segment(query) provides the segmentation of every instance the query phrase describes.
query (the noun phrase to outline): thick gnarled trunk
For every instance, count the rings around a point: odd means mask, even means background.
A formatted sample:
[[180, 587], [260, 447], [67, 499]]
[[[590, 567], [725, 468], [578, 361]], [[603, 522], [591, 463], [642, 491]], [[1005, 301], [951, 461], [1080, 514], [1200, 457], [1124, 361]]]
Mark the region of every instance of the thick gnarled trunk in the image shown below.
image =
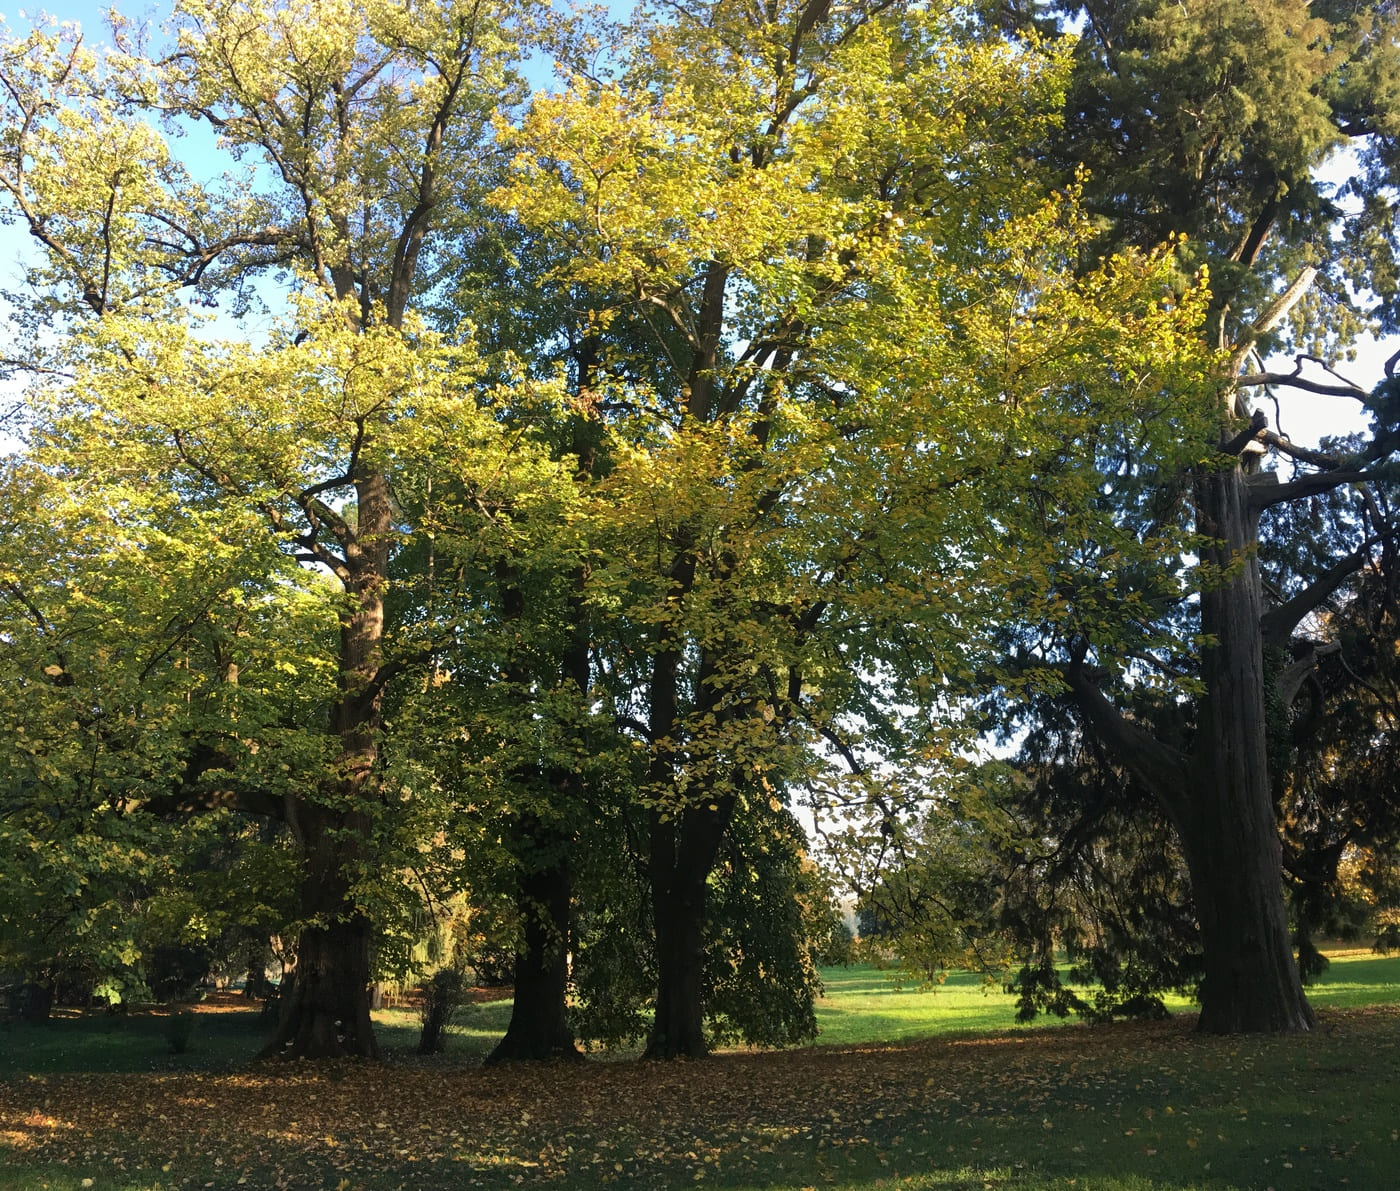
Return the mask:
[[535, 823], [530, 843], [536, 848], [534, 861], [522, 856], [517, 899], [524, 921], [522, 939], [515, 957], [513, 1006], [507, 1032], [486, 1060], [487, 1064], [581, 1058], [567, 1015], [569, 934], [572, 891], [572, 878], [568, 860], [569, 838], [547, 832], [543, 825]]
[[370, 1017], [370, 922], [353, 907], [346, 871], [349, 858], [347, 843], [365, 829], [365, 824], [336, 819], [320, 807], [302, 806], [294, 828], [305, 858], [298, 916], [307, 924], [299, 935], [290, 995], [283, 998], [276, 1031], [261, 1057], [306, 1058], [379, 1057]]
[[1161, 742], [1116, 711], [1093, 683], [1076, 670], [1069, 677], [1084, 716], [1125, 766], [1151, 790], [1181, 838], [1196, 904], [1206, 969], [1199, 1028], [1210, 1033], [1283, 1032], [1309, 1030], [1316, 1021], [1304, 995], [1291, 944], [1282, 883], [1282, 856], [1268, 769], [1265, 688], [1261, 626], [1262, 594], [1257, 559], [1257, 511], [1250, 501], [1250, 489], [1237, 463], [1197, 476], [1195, 494], [1198, 526], [1207, 543], [1200, 552], [1207, 577], [1201, 592], [1202, 629], [1210, 644], [1203, 650], [1201, 677], [1205, 692], [1199, 704], [1194, 748], [1190, 757]]
[[370, 923], [360, 914], [347, 919], [304, 929], [298, 939], [298, 957], [290, 999], [284, 1004], [276, 1033], [262, 1053], [262, 1057], [309, 1058], [359, 1057], [377, 1059], [379, 1054], [370, 1016]]
[[351, 876], [371, 843], [372, 819], [368, 809], [377, 799], [378, 736], [381, 725], [381, 654], [384, 631], [383, 587], [392, 517], [387, 476], [372, 472], [356, 482], [357, 524], [345, 545], [342, 579], [354, 601], [341, 620], [338, 696], [331, 709], [331, 730], [339, 738], [338, 781], [314, 799], [288, 799], [285, 817], [303, 860], [299, 915], [306, 925], [300, 933], [293, 988], [275, 1035], [262, 1054], [287, 1058], [378, 1057], [371, 1019], [370, 923], [355, 903]]
[[1316, 1020], [1305, 998], [1292, 950], [1282, 884], [1282, 857], [1268, 770], [1264, 673], [1261, 634], [1262, 599], [1257, 557], [1257, 514], [1250, 505], [1246, 480], [1237, 465], [1200, 475], [1196, 484], [1198, 525], [1211, 544], [1202, 553], [1202, 563], [1218, 572], [1201, 592], [1202, 629], [1210, 642], [1201, 657], [1205, 694], [1200, 707], [1191, 788], [1180, 825], [1197, 905], [1206, 965], [1199, 1029], [1213, 1033], [1301, 1031], [1311, 1028]]

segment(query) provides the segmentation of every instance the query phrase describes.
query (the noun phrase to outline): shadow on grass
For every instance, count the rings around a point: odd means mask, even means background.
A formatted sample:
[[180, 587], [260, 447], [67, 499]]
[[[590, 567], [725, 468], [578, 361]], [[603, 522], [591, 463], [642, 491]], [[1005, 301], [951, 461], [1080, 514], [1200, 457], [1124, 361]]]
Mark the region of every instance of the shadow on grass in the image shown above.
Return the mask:
[[[171, 1054], [168, 1015], [190, 1007], [146, 1007], [122, 1013], [58, 1011], [49, 1021], [36, 1024], [13, 1021], [0, 1025], [0, 1079], [23, 1074], [175, 1072], [231, 1073], [248, 1065], [270, 1037], [272, 1024], [257, 1005], [223, 998], [216, 1004], [194, 1005], [194, 1024], [185, 1053]], [[445, 1062], [479, 1062], [503, 1034], [511, 1012], [509, 1000], [464, 1006], [449, 1034]], [[420, 1029], [418, 1012], [410, 1008], [375, 1012], [376, 1034], [382, 1051], [392, 1060], [402, 1060], [416, 1051]]]
[[755, 1055], [724, 1055], [704, 1063], [563, 1065], [495, 1070], [381, 1064], [292, 1065], [214, 1077], [185, 1074], [39, 1077], [9, 1097], [0, 1121], [1, 1186], [28, 1188], [81, 1173], [100, 1191], [192, 1186], [341, 1187], [343, 1191], [514, 1186], [656, 1188], [711, 1184], [727, 1187], [951, 1188], [1084, 1186], [1115, 1191], [1151, 1188], [1390, 1187], [1400, 1108], [1400, 1010], [1324, 1013], [1324, 1030], [1303, 1038], [1199, 1038], [1186, 1020]]
[[[710, 1184], [734, 1188], [1094, 1188], [1098, 1191], [1155, 1191], [1170, 1188], [1382, 1188], [1394, 1185], [1394, 1156], [1400, 1141], [1400, 1005], [1321, 1011], [1322, 1029], [1302, 1037], [1205, 1038], [1194, 1034], [1188, 1013], [1162, 1023], [970, 1032], [918, 1041], [872, 1041], [877, 1036], [941, 1020], [955, 1000], [956, 982], [922, 999], [868, 971], [849, 973], [861, 988], [845, 995], [829, 980], [824, 1020], [865, 1036], [858, 1043], [768, 1054], [724, 1054], [702, 1064], [587, 1063], [485, 1070], [476, 1063], [506, 1026], [508, 1001], [469, 1006], [443, 1058], [413, 1058], [418, 1019], [405, 1009], [378, 1016], [387, 1062], [267, 1065], [220, 1071], [212, 1062], [226, 1044], [242, 1062], [263, 1035], [255, 1014], [202, 1013], [186, 1068], [160, 1053], [159, 1025], [86, 1023], [93, 1051], [78, 1030], [53, 1034], [58, 1049], [15, 1055], [13, 1031], [0, 1036], [8, 1078], [0, 1079], [0, 1186], [12, 1191], [100, 1191], [171, 1191], [188, 1186], [388, 1191], [392, 1188], [658, 1188]], [[1387, 998], [1400, 975], [1400, 960], [1355, 955], [1335, 962], [1320, 990]]]
[[256, 1007], [197, 1012], [185, 1054], [171, 1054], [167, 1010], [140, 1010], [127, 1013], [85, 1012], [59, 1012], [44, 1023], [11, 1022], [0, 1027], [0, 1077], [23, 1073], [182, 1071], [226, 1071], [248, 1061], [266, 1039], [270, 1031]]

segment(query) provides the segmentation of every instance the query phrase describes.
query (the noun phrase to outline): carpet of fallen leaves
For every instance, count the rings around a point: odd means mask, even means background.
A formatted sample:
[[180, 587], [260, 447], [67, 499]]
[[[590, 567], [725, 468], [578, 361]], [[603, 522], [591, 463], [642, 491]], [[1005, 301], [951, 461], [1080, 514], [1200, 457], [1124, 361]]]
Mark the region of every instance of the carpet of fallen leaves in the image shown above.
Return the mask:
[[[1299, 1071], [1329, 1071], [1327, 1040], [1219, 1040], [1195, 1036], [1189, 1016], [1158, 1023], [1027, 1032], [887, 1045], [717, 1056], [699, 1063], [597, 1062], [499, 1068], [449, 1067], [405, 1058], [380, 1064], [264, 1064], [225, 1074], [175, 1073], [19, 1076], [0, 1082], [0, 1161], [146, 1173], [160, 1186], [379, 1188], [397, 1186], [671, 1186], [702, 1181], [772, 1184], [786, 1156], [804, 1155], [802, 1184], [859, 1151], [881, 1164], [936, 1149], [954, 1135], [970, 1145], [1009, 1127], [1039, 1135], [1076, 1114], [1110, 1114], [1120, 1098], [1149, 1106], [1124, 1139], [1151, 1157], [1153, 1118], [1190, 1108], [1193, 1098], [1228, 1098], [1232, 1081], [1245, 1088], [1258, 1061], [1276, 1072], [1280, 1059]], [[1357, 1080], [1358, 1097], [1373, 1078], [1393, 1079], [1400, 1009], [1331, 1013], [1323, 1033], [1346, 1038], [1349, 1054], [1389, 1052], [1379, 1071], [1338, 1073]], [[1229, 1078], [1201, 1084], [1200, 1072], [1214, 1063]]]

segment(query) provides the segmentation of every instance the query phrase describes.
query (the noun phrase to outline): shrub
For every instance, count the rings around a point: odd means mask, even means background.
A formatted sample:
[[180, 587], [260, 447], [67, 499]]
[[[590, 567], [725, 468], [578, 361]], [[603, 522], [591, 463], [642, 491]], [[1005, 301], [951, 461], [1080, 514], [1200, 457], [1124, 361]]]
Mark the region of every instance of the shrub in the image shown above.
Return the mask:
[[419, 1054], [427, 1055], [441, 1052], [445, 1042], [444, 1036], [453, 1015], [465, 998], [466, 984], [463, 972], [455, 968], [444, 968], [435, 973], [426, 985], [420, 1014], [422, 1030], [417, 1050]]
[[822, 945], [817, 955], [817, 962], [823, 966], [838, 966], [849, 967], [855, 961], [855, 937], [849, 925], [842, 919], [838, 919], [832, 927], [828, 936], [821, 941]]
[[29, 1023], [37, 1023], [49, 1020], [54, 994], [51, 986], [32, 981], [26, 981], [6, 989], [7, 1013]]
[[199, 986], [208, 974], [211, 960], [210, 952], [203, 946], [179, 944], [163, 944], [154, 948], [147, 961], [147, 982], [152, 993], [161, 1002], [197, 1000], [199, 996]]
[[194, 1012], [188, 1010], [178, 1010], [167, 1015], [165, 1022], [165, 1034], [170, 1053], [176, 1055], [184, 1054], [189, 1048], [196, 1020]]

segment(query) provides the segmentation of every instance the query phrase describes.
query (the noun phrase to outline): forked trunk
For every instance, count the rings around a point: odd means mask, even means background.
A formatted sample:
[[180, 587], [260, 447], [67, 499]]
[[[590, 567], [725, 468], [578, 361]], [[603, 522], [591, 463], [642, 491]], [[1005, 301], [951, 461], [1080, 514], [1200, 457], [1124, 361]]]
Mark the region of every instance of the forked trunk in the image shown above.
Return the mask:
[[644, 1054], [646, 1059], [701, 1058], [708, 1053], [703, 1024], [703, 986], [704, 968], [705, 876], [684, 863], [671, 866], [670, 880], [653, 878], [653, 908], [657, 969], [656, 1015]]
[[1218, 573], [1202, 590], [1202, 629], [1211, 643], [1203, 652], [1203, 677], [1206, 693], [1201, 702], [1193, 768], [1195, 780], [1179, 823], [1199, 916], [1206, 967], [1199, 1029], [1212, 1033], [1304, 1031], [1316, 1024], [1293, 957], [1283, 891], [1281, 847], [1268, 774], [1264, 672], [1261, 633], [1262, 598], [1257, 559], [1257, 515], [1248, 502], [1248, 487], [1238, 466], [1231, 466], [1199, 476], [1196, 490], [1198, 525], [1211, 544], [1202, 553], [1202, 562]]
[[521, 873], [517, 900], [524, 916], [523, 944], [515, 956], [513, 1013], [506, 1033], [485, 1061], [489, 1064], [517, 1061], [537, 1061], [581, 1058], [567, 1019], [568, 949], [572, 884], [567, 852], [568, 840], [544, 841], [558, 846], [547, 849], [553, 858], [539, 866]]

